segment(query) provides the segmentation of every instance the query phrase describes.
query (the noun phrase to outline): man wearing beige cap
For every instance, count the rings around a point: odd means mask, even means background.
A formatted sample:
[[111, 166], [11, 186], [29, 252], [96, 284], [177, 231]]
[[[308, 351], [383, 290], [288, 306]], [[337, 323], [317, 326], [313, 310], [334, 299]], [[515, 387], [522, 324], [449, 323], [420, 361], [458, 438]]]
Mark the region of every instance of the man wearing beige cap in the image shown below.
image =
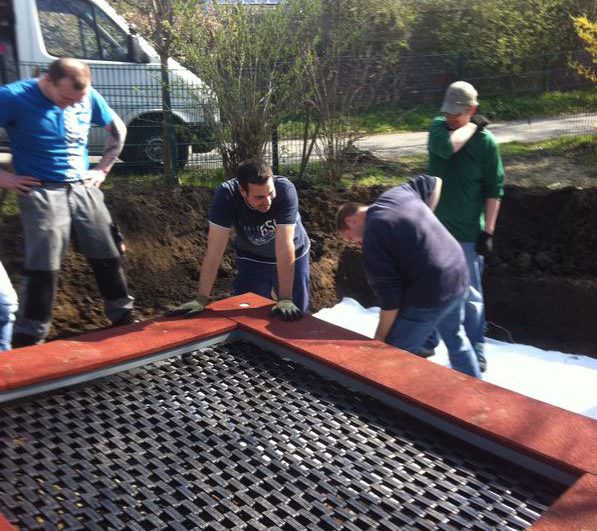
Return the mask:
[[478, 106], [478, 93], [472, 85], [464, 81], [451, 83], [446, 92], [439, 116], [434, 119], [429, 130], [428, 144], [429, 158], [428, 173], [441, 178], [443, 182], [442, 194], [435, 212], [437, 216], [463, 248], [470, 274], [470, 290], [466, 304], [465, 330], [476, 352], [481, 370], [485, 370], [484, 337], [486, 327], [482, 285], [484, 257], [492, 251], [493, 236], [503, 194], [504, 172], [498, 146], [492, 133], [486, 129], [487, 119], [476, 113]]

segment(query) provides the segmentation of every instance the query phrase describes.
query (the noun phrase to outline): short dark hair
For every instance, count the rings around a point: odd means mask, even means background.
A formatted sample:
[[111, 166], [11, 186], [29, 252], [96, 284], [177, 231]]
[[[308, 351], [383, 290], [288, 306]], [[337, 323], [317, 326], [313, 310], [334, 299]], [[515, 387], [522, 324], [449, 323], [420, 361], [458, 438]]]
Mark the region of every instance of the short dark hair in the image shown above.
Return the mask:
[[258, 158], [254, 158], [243, 161], [239, 164], [236, 171], [236, 176], [241, 187], [246, 191], [248, 191], [248, 185], [252, 184], [263, 185], [268, 179], [273, 177], [273, 172], [270, 166], [262, 159]]
[[348, 227], [346, 221], [347, 218], [353, 216], [361, 207], [367, 206], [362, 203], [356, 202], [348, 202], [340, 206], [336, 214], [336, 229], [340, 232], [346, 230]]
[[80, 91], [86, 88], [91, 83], [91, 73], [88, 65], [85, 63], [76, 59], [70, 58], [61, 58], [54, 61], [49, 65], [48, 72], [48, 78], [55, 84], [64, 78], [68, 78], [72, 83], [74, 89]]

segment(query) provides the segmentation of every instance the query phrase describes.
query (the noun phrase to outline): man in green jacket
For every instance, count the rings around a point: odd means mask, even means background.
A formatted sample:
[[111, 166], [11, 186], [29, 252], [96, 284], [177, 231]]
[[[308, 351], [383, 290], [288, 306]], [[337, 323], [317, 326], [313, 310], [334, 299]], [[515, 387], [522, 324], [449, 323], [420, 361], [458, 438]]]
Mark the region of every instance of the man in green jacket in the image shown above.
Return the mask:
[[476, 352], [481, 370], [485, 370], [484, 339], [486, 326], [482, 285], [484, 257], [492, 251], [494, 231], [503, 194], [504, 172], [498, 146], [492, 133], [486, 129], [487, 119], [476, 113], [478, 106], [478, 93], [472, 85], [464, 81], [458, 81], [448, 86], [439, 116], [434, 119], [430, 127], [428, 141], [429, 160], [428, 173], [441, 178], [444, 184], [441, 197], [435, 213], [463, 248], [469, 269], [471, 289], [466, 304], [465, 330]]

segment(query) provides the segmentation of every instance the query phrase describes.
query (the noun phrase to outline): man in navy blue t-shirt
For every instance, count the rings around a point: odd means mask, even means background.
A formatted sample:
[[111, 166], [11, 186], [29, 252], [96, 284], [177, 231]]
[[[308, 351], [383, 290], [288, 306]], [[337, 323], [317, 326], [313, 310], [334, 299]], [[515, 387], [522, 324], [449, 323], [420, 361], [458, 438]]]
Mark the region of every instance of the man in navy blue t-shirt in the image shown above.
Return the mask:
[[167, 315], [191, 316], [203, 311], [209, 298], [232, 228], [236, 234], [234, 245], [237, 254], [236, 263], [238, 271], [233, 288], [236, 295], [250, 291], [269, 298], [274, 294], [278, 300], [271, 311], [285, 320], [294, 320], [299, 318], [307, 311], [309, 303], [309, 255], [310, 241], [302, 224], [298, 208], [298, 198], [294, 185], [285, 177], [274, 176], [269, 165], [260, 159], [251, 159], [239, 164], [236, 177], [221, 184], [216, 190], [212, 201], [209, 218], [208, 246], [201, 269], [197, 297], [191, 301], [169, 311]]
[[364, 265], [368, 281], [380, 301], [381, 312], [375, 338], [414, 353], [420, 352], [431, 333], [437, 328], [446, 344], [452, 368], [473, 376], [480, 377], [477, 359], [463, 327], [465, 298], [468, 291], [468, 270], [463, 252], [459, 244], [433, 214], [441, 193], [441, 179], [421, 174], [408, 183], [391, 189], [382, 194], [373, 204], [347, 203], [341, 206], [336, 217], [337, 229], [344, 240], [362, 245]]

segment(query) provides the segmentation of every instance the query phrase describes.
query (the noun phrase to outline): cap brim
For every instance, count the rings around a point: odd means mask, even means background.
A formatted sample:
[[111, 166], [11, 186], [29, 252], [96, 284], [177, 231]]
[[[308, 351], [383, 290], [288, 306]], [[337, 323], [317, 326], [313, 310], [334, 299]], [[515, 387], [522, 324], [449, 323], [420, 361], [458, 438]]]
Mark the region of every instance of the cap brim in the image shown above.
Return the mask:
[[440, 112], [455, 115], [463, 114], [467, 111], [469, 107], [464, 105], [461, 105], [453, 103], [444, 102], [441, 108]]

